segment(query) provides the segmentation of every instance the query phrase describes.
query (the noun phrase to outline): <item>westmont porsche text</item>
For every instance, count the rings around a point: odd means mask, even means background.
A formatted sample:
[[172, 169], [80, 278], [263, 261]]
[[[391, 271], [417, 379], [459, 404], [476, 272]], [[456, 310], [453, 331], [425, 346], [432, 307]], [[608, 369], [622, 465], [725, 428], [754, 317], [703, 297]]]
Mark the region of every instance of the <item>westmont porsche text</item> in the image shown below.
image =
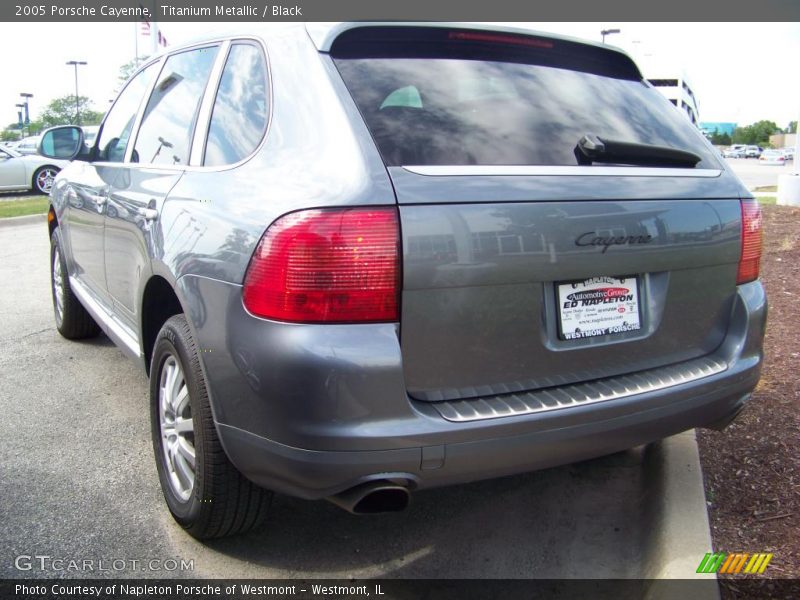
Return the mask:
[[75, 584], [31, 585], [19, 584], [15, 585], [15, 594], [28, 596], [52, 594], [54, 596], [92, 596], [99, 597], [119, 594], [125, 596], [157, 596], [166, 597], [175, 595], [179, 597], [200, 596], [229, 596], [237, 594], [249, 595], [282, 596], [311, 593], [319, 596], [334, 595], [338, 596], [345, 595], [381, 596], [386, 594], [378, 583], [370, 588], [366, 585], [325, 585], [315, 584], [305, 587], [294, 585], [261, 585], [235, 584], [222, 586], [213, 584], [193, 585], [180, 584], [168, 585], [128, 584], [122, 583], [101, 586]]

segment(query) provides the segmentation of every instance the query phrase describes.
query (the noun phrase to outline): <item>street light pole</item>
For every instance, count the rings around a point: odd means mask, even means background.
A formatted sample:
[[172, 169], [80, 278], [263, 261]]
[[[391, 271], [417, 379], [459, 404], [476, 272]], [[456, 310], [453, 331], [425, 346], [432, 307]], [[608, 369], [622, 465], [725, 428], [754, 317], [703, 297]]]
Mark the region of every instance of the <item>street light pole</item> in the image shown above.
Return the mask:
[[24, 115], [25, 103], [17, 103], [15, 106], [19, 109], [18, 113], [18, 117], [20, 129], [20, 139], [25, 138], [24, 129]]
[[79, 106], [78, 83], [78, 65], [87, 65], [87, 62], [83, 61], [77, 61], [71, 60], [64, 64], [74, 66], [75, 74], [75, 95], [76, 115], [77, 125], [80, 126], [80, 111]]
[[616, 34], [620, 33], [622, 31], [619, 29], [603, 29], [605, 30], [601, 30], [602, 41], [605, 45], [605, 38], [607, 35]]
[[24, 126], [27, 125], [28, 127], [28, 133], [30, 136], [30, 129], [29, 106], [29, 99], [33, 97], [33, 94], [29, 93], [20, 93], [20, 97], [24, 98], [24, 111], [23, 132], [24, 134]]

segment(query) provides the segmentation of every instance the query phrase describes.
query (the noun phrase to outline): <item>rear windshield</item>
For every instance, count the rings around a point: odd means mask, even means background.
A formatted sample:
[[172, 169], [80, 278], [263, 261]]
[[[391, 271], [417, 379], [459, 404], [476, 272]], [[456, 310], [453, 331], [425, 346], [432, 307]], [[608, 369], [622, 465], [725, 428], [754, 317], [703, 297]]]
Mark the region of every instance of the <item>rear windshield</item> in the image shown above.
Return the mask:
[[583, 135], [592, 134], [608, 140], [666, 146], [695, 153], [701, 157], [700, 168], [718, 168], [718, 164], [697, 130], [660, 92], [637, 79], [619, 78], [575, 69], [522, 63], [516, 55], [512, 63], [494, 59], [383, 56], [370, 58], [346, 56], [333, 58], [388, 166], [415, 165], [576, 165], [575, 146]]

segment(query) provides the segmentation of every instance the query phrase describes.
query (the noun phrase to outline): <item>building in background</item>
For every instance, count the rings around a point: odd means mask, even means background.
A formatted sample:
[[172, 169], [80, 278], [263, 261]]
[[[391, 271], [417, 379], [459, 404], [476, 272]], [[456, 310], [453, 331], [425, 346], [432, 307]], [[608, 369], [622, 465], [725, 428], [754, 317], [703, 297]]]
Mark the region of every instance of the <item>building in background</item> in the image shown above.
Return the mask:
[[681, 109], [687, 116], [693, 124], [699, 125], [699, 109], [697, 100], [685, 73], [681, 71], [676, 72], [674, 71], [660, 71], [645, 71], [645, 76], [650, 83], [655, 87], [677, 107]]
[[731, 122], [700, 122], [699, 125], [700, 130], [708, 137], [716, 133], [716, 134], [720, 135], [726, 134], [731, 137], [737, 126], [737, 123]]
[[797, 134], [778, 133], [771, 135], [769, 139], [770, 143], [773, 148], [781, 148], [790, 147], [794, 148], [797, 144]]
[[694, 124], [698, 127], [700, 120], [699, 104], [686, 67], [688, 63], [680, 53], [668, 52], [663, 48], [653, 46], [645, 40], [627, 39], [621, 36], [620, 45], [623, 49], [627, 50], [634, 59], [645, 79], [667, 98], [674, 105]]

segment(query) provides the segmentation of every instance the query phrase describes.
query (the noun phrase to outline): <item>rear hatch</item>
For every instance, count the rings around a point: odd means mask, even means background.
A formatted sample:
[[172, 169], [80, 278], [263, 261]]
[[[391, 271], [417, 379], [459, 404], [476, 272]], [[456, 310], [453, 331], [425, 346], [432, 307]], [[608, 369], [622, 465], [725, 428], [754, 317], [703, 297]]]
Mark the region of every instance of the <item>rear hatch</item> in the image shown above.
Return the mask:
[[684, 361], [712, 353], [725, 336], [736, 289], [741, 223], [738, 181], [725, 172], [709, 146], [684, 115], [644, 81], [632, 61], [621, 52], [568, 40], [452, 27], [361, 27], [344, 33], [332, 44], [331, 55], [382, 155], [397, 195], [402, 233], [403, 271], [401, 342], [407, 387], [411, 397], [430, 401], [477, 397], [598, 379]]

